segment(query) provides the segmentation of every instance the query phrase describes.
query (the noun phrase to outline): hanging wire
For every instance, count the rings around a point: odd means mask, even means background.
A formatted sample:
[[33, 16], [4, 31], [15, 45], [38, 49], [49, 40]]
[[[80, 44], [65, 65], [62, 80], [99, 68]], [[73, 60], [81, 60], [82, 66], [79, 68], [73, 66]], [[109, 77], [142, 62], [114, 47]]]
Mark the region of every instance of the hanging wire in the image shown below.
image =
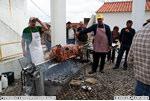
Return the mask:
[[50, 17], [50, 15], [49, 15], [44, 11], [32, 0], [30, 0], [33, 5], [39, 9], [42, 13], [48, 17]]

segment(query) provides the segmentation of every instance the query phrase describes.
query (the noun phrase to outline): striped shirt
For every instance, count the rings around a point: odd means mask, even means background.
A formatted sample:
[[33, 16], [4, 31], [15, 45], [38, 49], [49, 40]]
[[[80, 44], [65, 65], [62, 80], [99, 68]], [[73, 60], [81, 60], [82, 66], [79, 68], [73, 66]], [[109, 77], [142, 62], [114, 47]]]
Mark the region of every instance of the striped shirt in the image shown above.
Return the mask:
[[128, 62], [130, 65], [134, 67], [134, 72], [136, 80], [140, 81], [145, 84], [150, 85], [150, 23], [148, 24], [135, 34], [134, 38], [132, 42], [131, 48], [129, 53]]

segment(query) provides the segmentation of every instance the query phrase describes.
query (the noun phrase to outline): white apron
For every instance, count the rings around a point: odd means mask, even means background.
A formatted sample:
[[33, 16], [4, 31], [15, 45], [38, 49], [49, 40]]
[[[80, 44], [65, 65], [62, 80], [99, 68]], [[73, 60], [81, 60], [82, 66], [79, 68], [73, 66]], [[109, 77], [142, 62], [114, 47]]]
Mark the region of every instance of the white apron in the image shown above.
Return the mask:
[[36, 65], [44, 62], [44, 56], [42, 48], [40, 35], [39, 32], [35, 32], [33, 33], [32, 31], [32, 41], [30, 45], [29, 44], [29, 48], [31, 56], [32, 63], [34, 63]]
[[97, 31], [95, 36], [94, 41], [93, 47], [95, 52], [100, 52], [105, 53], [109, 51], [109, 47], [108, 40], [106, 33], [105, 27], [103, 28], [97, 28]]

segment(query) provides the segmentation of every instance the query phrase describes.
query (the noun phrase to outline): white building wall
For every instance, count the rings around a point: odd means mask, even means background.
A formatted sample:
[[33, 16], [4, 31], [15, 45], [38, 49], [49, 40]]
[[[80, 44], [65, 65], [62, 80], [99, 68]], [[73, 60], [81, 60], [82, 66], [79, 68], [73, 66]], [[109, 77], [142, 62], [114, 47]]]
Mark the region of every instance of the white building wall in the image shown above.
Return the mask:
[[126, 26], [126, 21], [130, 19], [131, 19], [131, 13], [129, 12], [125, 12], [127, 13], [104, 13], [104, 23], [108, 24], [111, 28], [112, 30], [114, 26], [119, 26], [120, 29]]
[[137, 30], [141, 29], [144, 22], [145, 17], [144, 19], [145, 15], [145, 8], [146, 0], [131, 0], [133, 1], [132, 4], [132, 17], [134, 24], [135, 29]]
[[[110, 26], [112, 30], [113, 28], [113, 27], [117, 25], [118, 27], [119, 25], [120, 30], [125, 27], [126, 27], [126, 21], [130, 19], [130, 20], [134, 20], [132, 19], [132, 15], [131, 12], [121, 12], [119, 13], [104, 13], [104, 22]], [[145, 21], [142, 22], [144, 22], [148, 19], [150, 19], [150, 11], [146, 11], [145, 15], [144, 19], [145, 17]], [[134, 26], [134, 21], [133, 23], [133, 28]], [[140, 12], [139, 15], [140, 17]]]
[[[22, 33], [23, 28], [27, 25], [26, 21], [25, 20], [26, 12], [27, 0], [10, 0], [11, 1], [10, 5], [11, 3], [11, 7], [9, 4], [9, 0], [4, 0], [0, 0], [0, 22], [1, 24], [5, 24], [7, 27], [7, 25], [11, 28], [10, 30], [12, 29], [19, 34]], [[13, 33], [6, 33], [6, 31], [0, 28], [1, 32], [0, 35], [2, 36], [6, 34], [12, 34]], [[14, 38], [11, 37], [13, 35], [10, 35], [10, 38], [9, 37], [10, 41]], [[15, 34], [14, 37], [16, 36]]]
[[22, 31], [27, 25], [26, 16], [25, 18], [26, 14], [27, 4], [27, 0], [10, 0], [10, 3], [9, 0], [0, 0], [0, 27], [1, 25], [0, 29], [1, 33], [0, 34], [1, 38], [0, 36], [0, 47], [2, 55], [2, 58], [5, 57], [12, 55], [17, 54], [22, 52], [21, 47], [21, 45], [19, 43], [15, 44], [3, 45], [6, 43], [16, 42], [21, 41], [21, 37]]
[[[3, 58], [22, 52], [21, 44], [20, 43], [14, 44], [10, 44], [4, 45], [4, 43], [7, 43], [19, 41], [21, 40], [21, 38], [20, 36], [24, 27], [27, 26], [27, 22], [25, 18], [26, 14], [26, 12], [27, 0], [10, 0], [11, 2], [9, 6], [9, 0], [0, 0], [0, 32], [0, 47], [2, 55], [2, 59]], [[0, 61], [0, 74], [4, 72], [13, 71], [15, 74], [15, 78], [20, 78], [20, 74], [21, 68], [18, 61], [16, 60], [10, 60], [6, 61]]]

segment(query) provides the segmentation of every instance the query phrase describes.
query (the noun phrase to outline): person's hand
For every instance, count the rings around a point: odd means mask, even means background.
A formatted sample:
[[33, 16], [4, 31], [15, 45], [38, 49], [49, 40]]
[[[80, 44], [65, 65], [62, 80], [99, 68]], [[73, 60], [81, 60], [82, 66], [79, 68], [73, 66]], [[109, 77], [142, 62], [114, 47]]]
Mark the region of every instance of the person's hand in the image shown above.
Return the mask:
[[129, 29], [124, 30], [127, 32], [130, 32]]
[[108, 49], [111, 50], [112, 48], [112, 46], [109, 46]]
[[76, 35], [77, 38], [79, 36], [79, 32], [76, 32], [75, 36]]
[[39, 22], [41, 21], [37, 18], [35, 18], [37, 22]]

